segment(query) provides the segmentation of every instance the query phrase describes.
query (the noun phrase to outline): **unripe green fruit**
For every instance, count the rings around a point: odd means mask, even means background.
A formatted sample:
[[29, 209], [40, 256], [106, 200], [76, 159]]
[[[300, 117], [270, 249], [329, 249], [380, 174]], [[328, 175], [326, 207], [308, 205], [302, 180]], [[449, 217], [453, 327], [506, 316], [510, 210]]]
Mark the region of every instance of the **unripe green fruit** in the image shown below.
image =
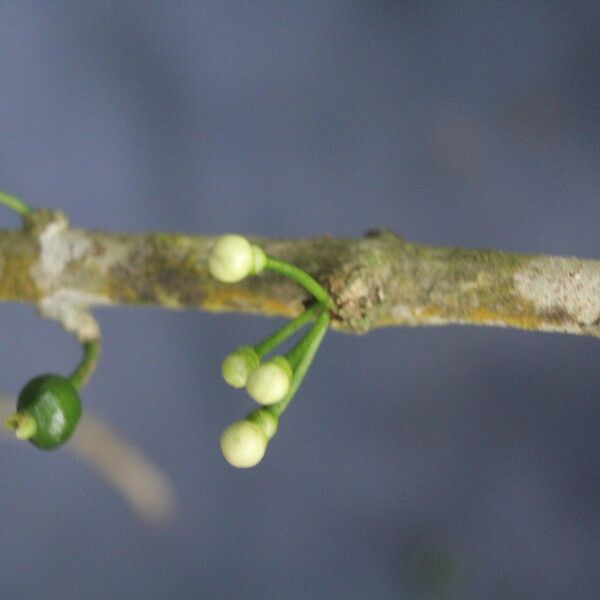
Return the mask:
[[79, 394], [70, 380], [58, 375], [49, 374], [37, 377], [29, 381], [20, 392], [17, 404], [16, 418], [24, 416], [29, 421], [33, 420], [35, 426], [33, 434], [27, 438], [32, 444], [42, 449], [52, 449], [61, 445], [72, 435], [81, 415], [81, 404]]
[[249, 373], [260, 364], [260, 359], [254, 348], [248, 346], [244, 346], [238, 348], [224, 359], [221, 368], [223, 378], [228, 384], [235, 388], [242, 388], [246, 385]]
[[269, 405], [277, 403], [285, 397], [289, 389], [292, 375], [292, 371], [290, 365], [284, 357], [278, 356], [259, 366], [250, 373], [247, 384], [247, 390], [250, 396], [258, 403], [264, 405]]
[[233, 466], [239, 468], [249, 468], [254, 466], [259, 463], [265, 454], [268, 438], [262, 429], [257, 425], [246, 420], [234, 422], [225, 429], [221, 435], [220, 444], [222, 452], [226, 460]]

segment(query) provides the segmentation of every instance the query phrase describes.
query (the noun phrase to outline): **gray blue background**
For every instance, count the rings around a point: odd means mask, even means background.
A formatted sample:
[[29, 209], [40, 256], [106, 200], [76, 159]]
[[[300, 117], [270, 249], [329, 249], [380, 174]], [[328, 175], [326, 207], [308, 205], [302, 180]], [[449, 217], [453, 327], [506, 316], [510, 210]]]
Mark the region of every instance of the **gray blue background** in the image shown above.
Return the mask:
[[[600, 123], [600, 9], [597, 2], [1, 2], [0, 7], [0, 187], [36, 205], [63, 208], [77, 226], [123, 231], [241, 232], [266, 236], [358, 236], [381, 225], [421, 243], [599, 257]], [[12, 599], [338, 599], [532, 599], [597, 598], [600, 592], [600, 344], [596, 339], [468, 327], [380, 330], [360, 338], [332, 333], [260, 467], [246, 472], [231, 469], [221, 457], [217, 441], [224, 425], [245, 413], [250, 403], [226, 387], [219, 377], [220, 359], [237, 344], [260, 339], [280, 322], [257, 317], [126, 308], [98, 310], [106, 347], [101, 365], [85, 393], [86, 409], [108, 422], [168, 472], [178, 492], [179, 512], [173, 525], [156, 529], [139, 522], [111, 487], [66, 452], [43, 454], [26, 445], [0, 445], [0, 598]], [[39, 371], [68, 372], [80, 354], [74, 341], [27, 306], [0, 306], [0, 388], [12, 393]], [[13, 226], [17, 220], [5, 211], [1, 226]]]

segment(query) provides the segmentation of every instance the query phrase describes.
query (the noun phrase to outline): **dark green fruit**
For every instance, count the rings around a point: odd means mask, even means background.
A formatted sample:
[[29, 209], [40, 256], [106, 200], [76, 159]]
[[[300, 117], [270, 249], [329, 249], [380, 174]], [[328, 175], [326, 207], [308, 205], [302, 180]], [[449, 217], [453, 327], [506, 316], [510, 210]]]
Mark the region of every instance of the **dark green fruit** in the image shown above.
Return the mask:
[[81, 415], [81, 404], [78, 392], [70, 380], [58, 375], [49, 374], [37, 377], [29, 381], [22, 390], [19, 396], [17, 404], [17, 413], [31, 416], [35, 422], [36, 426], [35, 434], [28, 438], [31, 443], [42, 449], [52, 449], [61, 445], [72, 435]]

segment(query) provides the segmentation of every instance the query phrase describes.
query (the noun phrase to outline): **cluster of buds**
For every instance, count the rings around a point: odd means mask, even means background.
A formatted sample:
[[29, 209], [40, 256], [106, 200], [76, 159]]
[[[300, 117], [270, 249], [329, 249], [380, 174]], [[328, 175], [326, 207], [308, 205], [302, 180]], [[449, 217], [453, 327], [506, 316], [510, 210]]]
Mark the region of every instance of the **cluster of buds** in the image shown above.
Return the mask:
[[[328, 328], [332, 303], [328, 293], [307, 273], [294, 265], [268, 255], [259, 247], [240, 235], [229, 234], [217, 239], [211, 250], [208, 262], [209, 271], [216, 280], [230, 285], [267, 270], [290, 278], [307, 290], [314, 300], [309, 308], [258, 344], [241, 346], [225, 358], [222, 364], [222, 375], [226, 382], [234, 388], [246, 388], [249, 396], [262, 407], [252, 411], [242, 420], [234, 422], [222, 432], [221, 447], [224, 456], [231, 465], [241, 468], [253, 467], [262, 460], [269, 442], [277, 432], [280, 417], [294, 396], [307, 372]], [[16, 412], [6, 420], [6, 425], [13, 430], [19, 439], [28, 440], [41, 449], [56, 449], [71, 437], [82, 413], [79, 393], [96, 367], [100, 350], [100, 337], [83, 342], [83, 358], [69, 377], [52, 374], [36, 377], [23, 387], [18, 399]], [[23, 201], [0, 191], [0, 203], [19, 214], [25, 223], [32, 210]], [[309, 323], [310, 327], [286, 355], [268, 356], [285, 341]]]
[[[239, 235], [225, 235], [217, 240], [210, 254], [208, 264], [211, 275], [216, 279], [225, 283], [238, 282], [250, 275], [256, 275], [266, 269], [289, 277], [309, 291], [315, 300], [312, 306], [264, 340], [253, 346], [246, 345], [238, 347], [223, 360], [221, 371], [225, 381], [234, 388], [246, 388], [249, 396], [262, 407], [249, 413], [244, 419], [233, 423], [224, 430], [221, 437], [221, 449], [226, 460], [235, 467], [246, 468], [254, 466], [262, 460], [268, 443], [277, 431], [280, 416], [292, 399], [305, 375], [328, 328], [331, 302], [327, 293], [310, 275], [293, 265], [267, 255], [263, 250]], [[263, 361], [265, 357], [311, 321], [311, 326], [297, 344], [286, 355], [275, 355]]]

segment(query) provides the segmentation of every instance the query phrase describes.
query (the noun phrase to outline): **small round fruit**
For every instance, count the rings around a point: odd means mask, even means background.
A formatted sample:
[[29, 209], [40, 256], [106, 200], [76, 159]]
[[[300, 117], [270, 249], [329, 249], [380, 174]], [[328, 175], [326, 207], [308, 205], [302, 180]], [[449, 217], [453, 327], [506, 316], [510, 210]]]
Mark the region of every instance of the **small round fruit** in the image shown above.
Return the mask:
[[81, 404], [79, 394], [70, 380], [58, 375], [49, 374], [37, 377], [29, 381], [24, 387], [19, 395], [17, 406], [17, 415], [25, 415], [31, 418], [35, 424], [35, 432], [27, 439], [40, 449], [53, 449], [63, 444], [73, 433], [81, 415]]
[[268, 438], [262, 429], [256, 424], [243, 419], [242, 421], [237, 421], [228, 426], [223, 432], [220, 439], [220, 444], [222, 452], [226, 460], [233, 466], [239, 468], [249, 468], [254, 466], [259, 463], [265, 454]]

